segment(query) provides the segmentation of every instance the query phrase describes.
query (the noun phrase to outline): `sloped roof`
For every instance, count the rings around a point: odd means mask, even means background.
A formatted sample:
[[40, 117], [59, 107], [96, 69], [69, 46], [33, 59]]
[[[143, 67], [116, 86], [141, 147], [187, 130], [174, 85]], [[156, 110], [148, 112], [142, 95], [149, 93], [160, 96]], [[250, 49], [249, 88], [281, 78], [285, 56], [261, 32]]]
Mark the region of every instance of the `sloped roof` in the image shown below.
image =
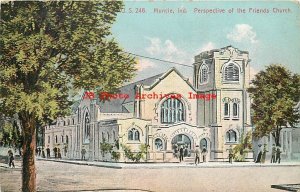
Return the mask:
[[159, 74], [136, 82], [131, 83], [127, 85], [120, 87], [119, 90], [121, 94], [127, 94], [130, 96], [126, 99], [111, 99], [110, 101], [106, 101], [104, 102], [99, 100], [99, 98], [98, 97], [97, 102], [100, 107], [100, 112], [109, 113], [129, 113], [129, 112], [126, 108], [121, 105], [125, 103], [133, 102], [135, 97], [135, 93], [134, 89], [136, 85], [145, 85], [149, 86], [153, 84], [157, 79], [163, 75], [164, 74]]

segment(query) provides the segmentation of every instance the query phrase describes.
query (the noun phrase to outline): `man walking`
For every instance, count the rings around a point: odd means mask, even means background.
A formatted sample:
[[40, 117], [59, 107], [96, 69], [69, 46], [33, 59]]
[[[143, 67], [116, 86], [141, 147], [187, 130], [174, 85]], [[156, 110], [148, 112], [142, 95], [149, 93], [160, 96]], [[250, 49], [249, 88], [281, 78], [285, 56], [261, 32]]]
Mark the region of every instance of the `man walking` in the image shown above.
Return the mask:
[[195, 165], [198, 166], [196, 165], [200, 163], [200, 152], [199, 147], [197, 144], [195, 151]]
[[82, 157], [81, 160], [85, 160], [85, 156], [86, 152], [85, 148], [82, 148], [81, 153]]
[[203, 158], [203, 162], [207, 162], [206, 161], [207, 150], [204, 144], [203, 147], [201, 154], [202, 153]]
[[278, 164], [280, 164], [281, 158], [281, 153], [279, 145], [277, 148], [276, 155], [276, 159], [275, 164], [278, 160]]
[[47, 156], [47, 158], [50, 158], [50, 151], [49, 146], [47, 146], [46, 150]]
[[9, 167], [12, 168], [10, 167], [15, 168], [14, 161], [14, 159], [13, 152], [10, 152], [9, 155]]
[[271, 159], [271, 163], [275, 163], [276, 159], [276, 148], [274, 143], [273, 145], [272, 150], [271, 154], [272, 153]]
[[183, 157], [184, 153], [183, 146], [181, 146], [179, 152], [180, 153], [179, 156], [180, 162], [183, 161]]

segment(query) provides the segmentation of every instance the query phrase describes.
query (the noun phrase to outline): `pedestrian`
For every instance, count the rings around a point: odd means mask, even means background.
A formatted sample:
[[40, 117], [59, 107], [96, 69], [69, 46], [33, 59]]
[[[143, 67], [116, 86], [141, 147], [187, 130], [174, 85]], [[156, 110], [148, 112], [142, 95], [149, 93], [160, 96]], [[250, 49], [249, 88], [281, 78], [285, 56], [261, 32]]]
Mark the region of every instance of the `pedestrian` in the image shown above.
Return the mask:
[[276, 159], [276, 148], [274, 143], [273, 145], [271, 155], [272, 155], [271, 158], [271, 163], [275, 163]]
[[232, 165], [233, 153], [232, 145], [231, 144], [229, 150], [228, 148], [229, 154], [229, 163], [231, 163]]
[[43, 147], [42, 150], [42, 158], [45, 158], [45, 152]]
[[85, 148], [82, 148], [81, 153], [82, 157], [81, 160], [85, 160], [85, 156], [86, 152]]
[[200, 163], [200, 152], [199, 147], [197, 144], [195, 151], [195, 165], [198, 166], [196, 165]]
[[259, 151], [257, 152], [259, 152], [256, 158], [255, 163], [261, 163], [262, 151], [261, 146], [263, 145], [259, 144], [258, 147], [259, 147]]
[[59, 147], [57, 150], [58, 155], [58, 159], [61, 159], [61, 151]]
[[202, 153], [203, 161], [203, 162], [207, 162], [206, 161], [207, 150], [204, 144], [203, 147], [203, 148], [201, 152]]
[[179, 152], [179, 156], [180, 162], [183, 161], [184, 151], [183, 146], [181, 146]]
[[46, 150], [47, 156], [47, 158], [50, 158], [50, 151], [49, 146], [47, 146]]
[[184, 157], [187, 157], [188, 155], [188, 148], [189, 147], [185, 146], [184, 153]]
[[281, 147], [277, 146], [276, 157], [276, 161], [274, 161], [279, 163], [277, 164], [280, 164], [281, 158], [281, 153], [280, 148]]
[[57, 157], [57, 148], [55, 146], [53, 150], [54, 152], [55, 160]]
[[42, 155], [41, 154], [41, 148], [39, 146], [38, 151], [38, 156]]
[[15, 168], [14, 159], [14, 157], [13, 152], [10, 152], [9, 155], [9, 167], [12, 168], [10, 167]]
[[264, 146], [261, 158], [261, 163], [265, 163], [266, 155], [267, 151], [268, 153], [267, 148], [267, 144], [264, 144]]

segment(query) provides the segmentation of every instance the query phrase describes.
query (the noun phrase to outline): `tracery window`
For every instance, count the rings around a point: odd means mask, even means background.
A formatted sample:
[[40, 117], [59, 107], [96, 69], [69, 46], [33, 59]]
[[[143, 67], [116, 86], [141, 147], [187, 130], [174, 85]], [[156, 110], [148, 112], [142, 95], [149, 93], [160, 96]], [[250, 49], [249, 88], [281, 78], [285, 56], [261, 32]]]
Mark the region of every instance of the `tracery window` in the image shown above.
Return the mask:
[[89, 143], [90, 135], [90, 121], [89, 114], [87, 111], [85, 115], [84, 128], [84, 143]]
[[140, 135], [138, 130], [134, 128], [133, 128], [129, 130], [128, 133], [128, 140], [131, 141], [139, 141], [140, 139]]
[[203, 64], [202, 64], [200, 68], [200, 72], [199, 83], [202, 84], [207, 82], [208, 80], [208, 69], [207, 65]]
[[161, 108], [161, 123], [166, 123], [170, 124], [172, 123], [181, 122], [185, 120], [185, 112], [183, 104], [179, 99], [173, 98], [169, 98], [162, 103]]

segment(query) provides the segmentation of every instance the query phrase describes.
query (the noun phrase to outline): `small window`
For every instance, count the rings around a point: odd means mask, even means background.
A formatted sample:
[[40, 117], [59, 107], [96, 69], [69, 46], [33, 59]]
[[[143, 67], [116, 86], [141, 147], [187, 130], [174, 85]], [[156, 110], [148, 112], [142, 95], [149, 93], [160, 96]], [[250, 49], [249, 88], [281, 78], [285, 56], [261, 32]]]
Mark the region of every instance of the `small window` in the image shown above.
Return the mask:
[[237, 135], [235, 131], [234, 130], [230, 130], [226, 132], [226, 142], [233, 143], [237, 142]]
[[61, 136], [61, 142], [64, 143], [64, 136]]
[[107, 142], [110, 142], [110, 136], [108, 132], [107, 133]]
[[131, 141], [139, 141], [140, 140], [139, 135], [140, 137], [139, 132], [139, 131], [134, 128], [133, 127], [130, 131], [129, 129], [128, 136], [128, 140]]
[[224, 118], [228, 119], [230, 115], [230, 104], [228, 103], [224, 103]]
[[158, 152], [159, 151], [163, 150], [163, 142], [160, 138], [156, 138], [158, 139], [155, 139], [155, 148]]
[[239, 117], [239, 107], [238, 103], [233, 103], [233, 118], [238, 119]]
[[57, 138], [57, 134], [55, 137], [55, 143], [59, 142], [58, 141]]
[[66, 144], [68, 144], [68, 135], [66, 135]]

